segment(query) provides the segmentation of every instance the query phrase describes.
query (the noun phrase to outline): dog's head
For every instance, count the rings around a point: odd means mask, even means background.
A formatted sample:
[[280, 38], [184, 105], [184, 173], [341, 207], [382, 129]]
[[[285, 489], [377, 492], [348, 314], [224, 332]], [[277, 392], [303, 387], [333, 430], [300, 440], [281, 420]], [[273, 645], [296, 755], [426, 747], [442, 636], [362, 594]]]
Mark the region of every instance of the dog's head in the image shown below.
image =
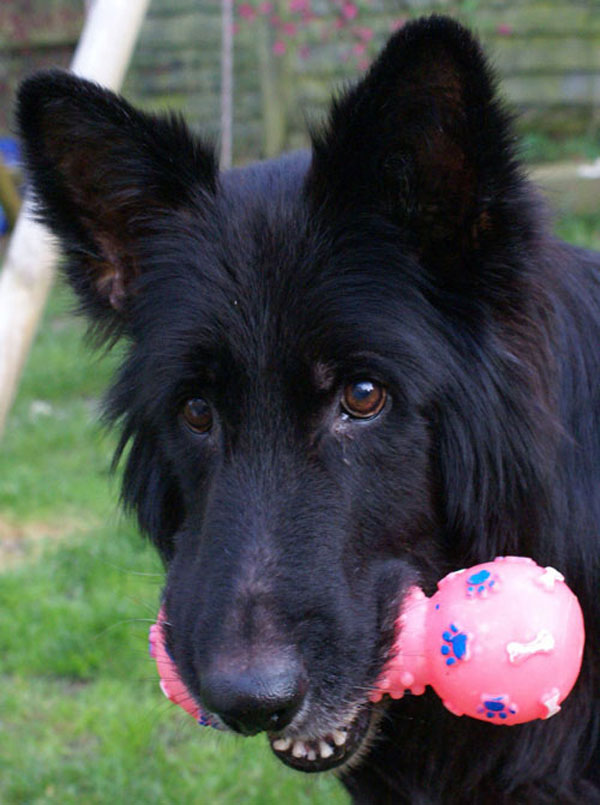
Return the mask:
[[534, 231], [511, 150], [507, 119], [495, 99], [490, 75], [477, 44], [460, 26], [438, 17], [408, 25], [396, 34], [362, 81], [334, 103], [327, 127], [314, 135], [312, 152], [219, 174], [211, 149], [190, 135], [181, 121], [142, 114], [108, 91], [61, 72], [32, 77], [21, 89], [19, 115], [27, 161], [41, 216], [60, 238], [66, 255], [66, 272], [99, 334], [127, 339], [130, 350], [108, 399], [108, 415], [122, 425], [121, 451], [129, 443], [123, 495], [158, 548], [168, 569], [164, 596], [169, 648], [184, 681], [203, 707], [239, 733], [269, 732], [276, 753], [292, 766], [315, 771], [345, 763], [363, 743], [372, 719], [367, 696], [387, 655], [400, 596], [415, 579], [428, 586], [458, 563], [491, 558], [494, 505], [508, 510], [503, 526], [511, 534], [509, 505], [521, 503], [497, 460], [507, 420], [522, 435], [523, 453], [531, 446], [531, 425], [520, 404], [523, 382], [498, 395], [498, 384], [527, 373], [511, 352], [521, 333], [523, 273], [517, 269]]

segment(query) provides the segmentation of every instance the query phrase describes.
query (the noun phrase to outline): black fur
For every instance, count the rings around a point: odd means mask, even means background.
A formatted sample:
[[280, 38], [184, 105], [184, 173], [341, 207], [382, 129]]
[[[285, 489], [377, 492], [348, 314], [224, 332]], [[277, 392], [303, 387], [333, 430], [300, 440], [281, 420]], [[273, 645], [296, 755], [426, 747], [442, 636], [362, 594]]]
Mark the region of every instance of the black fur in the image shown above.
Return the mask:
[[[504, 554], [523, 554], [561, 569], [583, 605], [588, 635], [582, 675], [558, 717], [508, 729], [453, 716], [430, 694], [385, 704], [369, 748], [339, 775], [359, 803], [600, 803], [599, 604], [600, 554], [600, 257], [553, 239], [534, 191], [517, 164], [509, 118], [497, 99], [491, 73], [476, 41], [454, 21], [433, 17], [408, 24], [394, 36], [364, 79], [334, 103], [328, 125], [313, 134], [313, 154], [299, 154], [219, 174], [211, 148], [190, 136], [181, 121], [147, 116], [97, 86], [57, 71], [32, 77], [21, 88], [18, 113], [27, 162], [41, 216], [59, 236], [67, 258], [66, 272], [99, 333], [127, 339], [130, 351], [108, 397], [107, 417], [123, 428], [119, 455], [129, 443], [122, 496], [165, 559], [169, 644], [183, 678], [201, 702], [219, 669], [293, 659], [308, 687], [304, 708], [290, 728], [295, 735], [317, 735], [335, 727], [349, 707], [363, 703], [391, 644], [393, 618], [403, 591], [417, 578], [430, 591], [445, 572]], [[345, 385], [365, 377], [387, 389], [387, 404], [373, 420], [355, 420], [339, 407]], [[191, 433], [180, 413], [189, 398], [206, 399], [214, 415], [208, 433]]]

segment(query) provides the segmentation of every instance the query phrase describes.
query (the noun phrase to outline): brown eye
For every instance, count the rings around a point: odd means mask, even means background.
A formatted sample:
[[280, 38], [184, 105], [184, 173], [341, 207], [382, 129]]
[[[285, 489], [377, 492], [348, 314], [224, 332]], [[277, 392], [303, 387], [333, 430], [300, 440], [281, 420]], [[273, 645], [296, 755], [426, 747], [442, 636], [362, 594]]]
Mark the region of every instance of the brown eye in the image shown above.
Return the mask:
[[192, 398], [186, 402], [182, 412], [184, 420], [190, 429], [198, 433], [206, 433], [211, 429], [213, 420], [211, 408], [202, 398]]
[[378, 415], [382, 410], [385, 404], [387, 397], [387, 393], [385, 388], [377, 383], [369, 380], [360, 380], [345, 385], [342, 401], [342, 406], [346, 413], [355, 418], [366, 419], [372, 418]]

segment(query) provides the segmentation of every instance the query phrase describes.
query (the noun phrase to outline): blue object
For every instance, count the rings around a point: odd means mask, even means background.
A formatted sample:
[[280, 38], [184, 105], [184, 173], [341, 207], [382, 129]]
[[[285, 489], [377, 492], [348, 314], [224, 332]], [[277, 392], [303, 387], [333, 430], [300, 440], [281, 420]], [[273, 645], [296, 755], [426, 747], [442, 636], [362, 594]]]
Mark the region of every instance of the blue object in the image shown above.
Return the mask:
[[0, 137], [0, 154], [6, 166], [12, 169], [17, 167], [21, 162], [20, 146], [17, 140], [7, 137]]
[[[443, 632], [442, 637], [445, 642], [441, 647], [441, 654], [446, 657], [446, 665], [450, 666], [455, 664], [457, 660], [462, 660], [466, 658], [467, 650], [467, 635], [460, 631], [455, 624], [450, 624], [450, 630]], [[454, 656], [447, 656], [452, 654]]]
[[[18, 167], [20, 163], [20, 147], [18, 141], [12, 138], [6, 137], [0, 137], [0, 155], [5, 165], [10, 169]], [[7, 234], [9, 230], [9, 224], [3, 209], [0, 205], [0, 236]]]

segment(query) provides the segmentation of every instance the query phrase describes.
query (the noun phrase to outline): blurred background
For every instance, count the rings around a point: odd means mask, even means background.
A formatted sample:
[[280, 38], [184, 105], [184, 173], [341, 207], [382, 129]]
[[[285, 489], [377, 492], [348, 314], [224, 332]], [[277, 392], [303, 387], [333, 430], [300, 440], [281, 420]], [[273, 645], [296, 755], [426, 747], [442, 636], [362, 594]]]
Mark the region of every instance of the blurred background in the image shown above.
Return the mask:
[[[147, 630], [156, 613], [162, 578], [159, 562], [118, 507], [118, 477], [109, 472], [115, 437], [97, 425], [102, 394], [119, 359], [119, 346], [109, 354], [93, 355], [83, 342], [84, 326], [72, 312], [73, 300], [59, 281], [39, 304], [32, 330], [38, 332], [7, 409], [0, 445], [0, 803], [346, 803], [333, 777], [310, 778], [287, 770], [271, 757], [265, 739], [239, 740], [201, 728], [162, 698], [147, 650]], [[147, 110], [182, 112], [194, 130], [219, 143], [223, 163], [239, 163], [307, 145], [306, 126], [322, 119], [332, 92], [364, 71], [389, 34], [414, 16], [435, 11], [453, 15], [477, 30], [498, 70], [503, 94], [516, 111], [523, 157], [548, 196], [559, 235], [582, 245], [600, 248], [600, 4], [595, 0], [247, 0], [151, 0], [134, 35], [135, 45], [121, 91], [131, 101]], [[0, 13], [0, 304], [4, 292], [1, 280], [16, 272], [8, 250], [23, 191], [13, 116], [14, 92], [24, 76], [44, 66], [68, 66], [94, 3], [77, 0], [1, 0]], [[0, 321], [0, 370], [18, 333]]]

